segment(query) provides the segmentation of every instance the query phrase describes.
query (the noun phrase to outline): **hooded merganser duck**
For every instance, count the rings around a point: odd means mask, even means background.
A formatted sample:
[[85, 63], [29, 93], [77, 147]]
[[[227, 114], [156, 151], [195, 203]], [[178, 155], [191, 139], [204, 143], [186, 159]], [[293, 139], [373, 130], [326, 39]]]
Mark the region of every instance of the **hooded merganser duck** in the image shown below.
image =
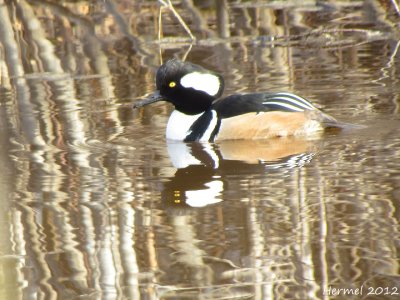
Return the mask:
[[305, 135], [317, 132], [329, 128], [343, 128], [343, 124], [318, 109], [307, 100], [294, 94], [285, 92], [269, 93], [236, 94], [221, 98], [224, 87], [224, 81], [222, 76], [193, 63], [185, 62], [176, 59], [172, 59], [161, 65], [156, 74], [156, 92], [148, 98], [135, 103], [134, 108], [142, 107], [148, 104], [163, 100], [172, 103], [175, 107], [168, 121], [166, 132], [167, 139], [188, 142], [196, 141], [205, 142], [211, 142], [223, 140], [248, 139], [262, 139], [266, 138]]

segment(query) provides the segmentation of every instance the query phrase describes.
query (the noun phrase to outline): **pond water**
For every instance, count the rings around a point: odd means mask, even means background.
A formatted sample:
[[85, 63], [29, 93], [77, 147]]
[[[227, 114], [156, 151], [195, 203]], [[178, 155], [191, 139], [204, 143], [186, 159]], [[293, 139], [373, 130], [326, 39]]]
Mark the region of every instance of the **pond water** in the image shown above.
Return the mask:
[[[162, 1], [19, 1], [0, 5], [0, 140], [0, 299], [400, 299], [399, 234], [400, 198], [400, 16], [393, 1], [292, 2], [246, 1], [184, 1], [175, 8], [197, 39], [193, 42], [168, 7], [161, 11], [163, 37], [158, 38], [158, 17]], [[172, 108], [164, 102], [133, 111], [132, 104], [154, 90], [154, 72], [161, 61], [172, 57], [185, 58], [222, 74], [226, 82], [225, 94], [258, 91], [290, 91], [307, 98], [337, 119], [364, 127], [317, 136], [256, 141], [230, 141], [212, 144], [166, 142], [165, 126]]]

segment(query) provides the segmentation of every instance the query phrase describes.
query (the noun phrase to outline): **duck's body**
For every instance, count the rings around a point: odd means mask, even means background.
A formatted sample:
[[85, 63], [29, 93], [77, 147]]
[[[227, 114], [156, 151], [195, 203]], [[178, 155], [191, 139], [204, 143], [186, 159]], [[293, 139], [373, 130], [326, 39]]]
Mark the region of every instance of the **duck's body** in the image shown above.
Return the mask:
[[209, 141], [243, 139], [259, 139], [297, 135], [302, 135], [311, 134], [336, 125], [337, 121], [333, 118], [323, 113], [304, 99], [289, 93], [258, 93], [256, 94], [239, 94], [226, 97], [213, 102], [209, 110], [195, 115], [187, 115], [177, 110], [173, 111], [168, 122], [166, 135], [168, 139], [186, 141]]
[[276, 137], [311, 134], [329, 128], [336, 127], [341, 128], [342, 124], [338, 122], [332, 117], [323, 113], [308, 101], [301, 97], [290, 93], [265, 93], [237, 94], [221, 98], [224, 86], [224, 82], [221, 76], [194, 64], [182, 62], [177, 60], [170, 60], [160, 67], [157, 73], [156, 82], [158, 91], [150, 98], [135, 104], [135, 107], [140, 107], [156, 101], [163, 100], [170, 102], [176, 106], [170, 117], [167, 126], [166, 135], [167, 139], [188, 142], [194, 141], [209, 142], [223, 140], [246, 139], [262, 139]]

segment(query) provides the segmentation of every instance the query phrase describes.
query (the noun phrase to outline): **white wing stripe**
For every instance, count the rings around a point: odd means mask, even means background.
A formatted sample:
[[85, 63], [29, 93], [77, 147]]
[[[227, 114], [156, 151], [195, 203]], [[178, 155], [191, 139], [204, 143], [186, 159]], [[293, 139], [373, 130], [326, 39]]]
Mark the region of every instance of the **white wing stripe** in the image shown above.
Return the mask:
[[295, 102], [299, 105], [304, 107], [308, 107], [310, 109], [315, 109], [315, 106], [314, 106], [309, 102], [305, 99], [294, 94], [288, 93], [278, 93], [273, 96], [284, 96], [282, 97], [278, 97], [284, 99], [291, 102]]
[[267, 102], [263, 102], [264, 105], [275, 105], [287, 108], [291, 110], [302, 112], [300, 111], [304, 111], [305, 110], [297, 106], [295, 106], [291, 104], [283, 102], [279, 102], [269, 101]]
[[308, 109], [313, 109], [315, 108], [311, 105], [307, 105], [307, 103], [301, 102], [296, 99], [291, 98], [287, 97], [274, 97], [270, 99], [272, 100], [279, 101], [285, 101], [289, 102], [293, 105], [294, 105]]

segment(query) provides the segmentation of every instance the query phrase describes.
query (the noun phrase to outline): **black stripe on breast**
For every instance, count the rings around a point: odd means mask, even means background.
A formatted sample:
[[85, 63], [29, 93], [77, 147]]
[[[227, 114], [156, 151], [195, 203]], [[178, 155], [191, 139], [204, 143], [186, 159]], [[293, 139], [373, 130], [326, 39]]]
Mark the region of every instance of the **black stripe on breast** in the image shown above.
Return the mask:
[[191, 126], [189, 130], [190, 133], [188, 134], [184, 140], [184, 142], [190, 142], [199, 141], [202, 137], [208, 128], [213, 118], [213, 113], [210, 109], [201, 115]]
[[214, 142], [215, 138], [219, 132], [221, 125], [221, 120], [219, 117], [217, 120], [217, 123], [213, 131], [210, 136], [209, 141], [210, 142]]

